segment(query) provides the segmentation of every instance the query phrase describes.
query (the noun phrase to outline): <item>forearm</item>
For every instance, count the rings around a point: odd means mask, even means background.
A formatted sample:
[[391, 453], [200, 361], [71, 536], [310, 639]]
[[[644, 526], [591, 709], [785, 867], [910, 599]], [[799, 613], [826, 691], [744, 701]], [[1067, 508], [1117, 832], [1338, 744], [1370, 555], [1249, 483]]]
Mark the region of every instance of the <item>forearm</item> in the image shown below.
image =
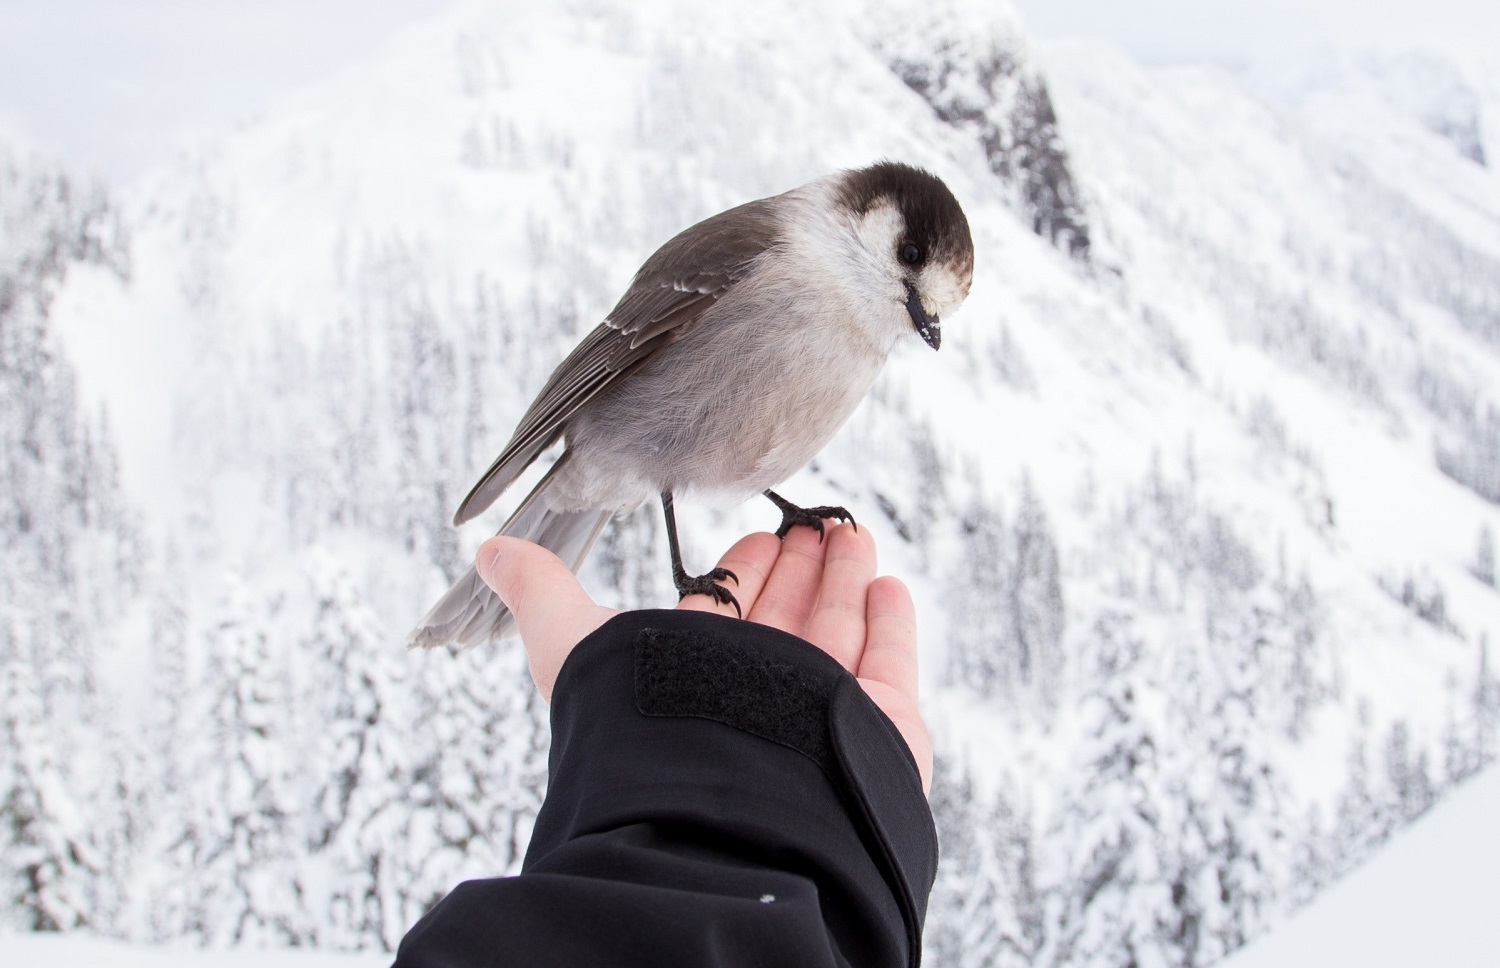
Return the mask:
[[619, 616], [580, 643], [561, 670], [554, 695], [550, 788], [520, 877], [464, 883], [410, 932], [397, 965], [462, 964], [914, 964], [920, 948], [920, 927], [936, 864], [936, 841], [917, 770], [897, 731], [838, 663], [805, 642], [760, 625], [689, 612], [635, 612]]

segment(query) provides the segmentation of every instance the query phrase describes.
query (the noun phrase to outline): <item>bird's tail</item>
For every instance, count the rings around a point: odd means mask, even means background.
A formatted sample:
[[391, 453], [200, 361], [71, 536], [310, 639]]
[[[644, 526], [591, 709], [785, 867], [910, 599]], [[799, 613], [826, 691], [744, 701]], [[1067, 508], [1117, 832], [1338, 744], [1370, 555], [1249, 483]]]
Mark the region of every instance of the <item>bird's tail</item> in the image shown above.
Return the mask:
[[[514, 616], [477, 574], [472, 565], [430, 610], [408, 637], [408, 646], [430, 648], [451, 643], [466, 647], [501, 638], [515, 631]], [[545, 496], [556, 473], [567, 459], [565, 453], [499, 530], [498, 535], [519, 537], [551, 550], [575, 572], [614, 513], [606, 510], [557, 511], [550, 508]]]

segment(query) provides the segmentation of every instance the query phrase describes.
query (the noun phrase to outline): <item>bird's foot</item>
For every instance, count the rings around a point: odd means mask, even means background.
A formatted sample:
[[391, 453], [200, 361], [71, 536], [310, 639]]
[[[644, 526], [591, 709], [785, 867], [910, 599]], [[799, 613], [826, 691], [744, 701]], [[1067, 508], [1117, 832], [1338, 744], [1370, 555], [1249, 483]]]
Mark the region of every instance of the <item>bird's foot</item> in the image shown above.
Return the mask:
[[737, 576], [730, 570], [721, 567], [699, 576], [689, 576], [684, 573], [674, 574], [674, 583], [681, 599], [693, 594], [706, 594], [719, 604], [728, 604], [733, 606], [738, 617], [744, 617], [741, 608], [735, 596], [719, 582], [730, 580], [739, 585]]
[[784, 538], [794, 526], [801, 525], [811, 527], [817, 531], [821, 541], [825, 534], [824, 520], [831, 519], [851, 523], [857, 528], [857, 524], [852, 514], [845, 508], [838, 506], [822, 506], [807, 508], [800, 507], [770, 491], [765, 491], [765, 496], [773, 502], [782, 512], [782, 521], [776, 532], [777, 538]]

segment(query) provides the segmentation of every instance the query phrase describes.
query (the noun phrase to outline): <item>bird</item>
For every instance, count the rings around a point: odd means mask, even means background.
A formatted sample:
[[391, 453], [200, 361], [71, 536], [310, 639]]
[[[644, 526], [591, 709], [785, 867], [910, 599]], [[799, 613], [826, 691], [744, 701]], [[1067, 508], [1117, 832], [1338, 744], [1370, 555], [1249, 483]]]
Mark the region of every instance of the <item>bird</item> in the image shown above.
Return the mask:
[[[943, 180], [922, 168], [886, 159], [864, 168], [839, 170], [781, 194], [745, 203], [698, 222], [666, 242], [641, 265], [612, 311], [560, 363], [523, 415], [508, 443], [457, 508], [453, 521], [460, 526], [485, 510], [560, 438], [566, 448], [498, 532], [542, 544], [576, 572], [609, 520], [659, 496], [664, 514], [674, 585], [680, 597], [703, 593], [740, 611], [725, 568], [692, 577], [682, 563], [673, 499], [687, 491], [743, 500], [762, 494], [782, 511], [781, 538], [799, 524], [823, 532], [823, 520], [854, 521], [844, 507], [798, 507], [772, 490], [813, 458], [854, 412], [898, 342], [919, 340], [939, 350], [942, 320], [965, 301], [973, 279], [974, 247], [966, 214]], [[471, 566], [408, 635], [411, 647], [471, 646], [513, 633], [514, 618]]]

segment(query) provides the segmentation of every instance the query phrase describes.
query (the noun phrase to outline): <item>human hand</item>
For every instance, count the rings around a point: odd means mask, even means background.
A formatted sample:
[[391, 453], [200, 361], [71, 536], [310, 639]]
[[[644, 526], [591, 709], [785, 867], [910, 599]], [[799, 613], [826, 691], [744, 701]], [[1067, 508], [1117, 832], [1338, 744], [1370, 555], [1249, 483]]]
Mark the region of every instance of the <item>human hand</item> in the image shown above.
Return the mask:
[[[931, 789], [932, 744], [918, 707], [915, 611], [909, 591], [898, 578], [876, 576], [876, 552], [869, 530], [845, 524], [832, 528], [823, 541], [812, 528], [794, 528], [784, 540], [766, 532], [747, 535], [730, 548], [717, 564], [734, 572], [740, 583], [733, 589], [747, 619], [803, 638], [834, 658], [857, 678], [869, 697], [896, 725], [916, 760], [925, 793]], [[515, 615], [536, 687], [549, 702], [559, 669], [575, 645], [619, 611], [594, 603], [565, 564], [548, 550], [520, 539], [496, 536], [483, 544], [476, 557], [477, 572]], [[733, 615], [733, 609], [704, 595], [692, 595], [680, 602], [678, 608]]]

